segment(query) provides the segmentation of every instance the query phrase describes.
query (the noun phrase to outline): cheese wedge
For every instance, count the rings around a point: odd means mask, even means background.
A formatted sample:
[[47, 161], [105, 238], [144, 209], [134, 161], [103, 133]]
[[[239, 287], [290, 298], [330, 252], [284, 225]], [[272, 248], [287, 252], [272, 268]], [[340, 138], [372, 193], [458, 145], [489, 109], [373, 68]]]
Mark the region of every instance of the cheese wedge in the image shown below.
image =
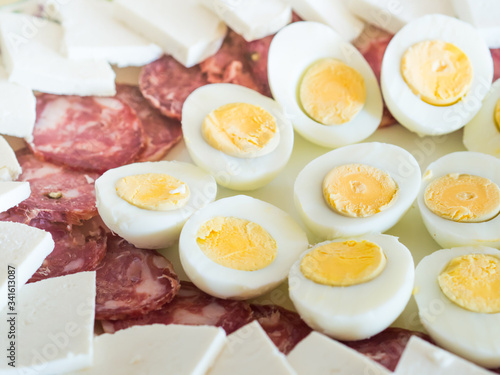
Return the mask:
[[[0, 136], [0, 181], [10, 181], [15, 180], [18, 178], [22, 171], [14, 151], [4, 137]], [[0, 84], [0, 96], [2, 95], [1, 86], [1, 81]], [[1, 120], [1, 107], [0, 109], [0, 122]], [[0, 101], [0, 107], [3, 105]], [[1, 123], [0, 125], [0, 132], [1, 130]]]
[[0, 181], [0, 212], [3, 212], [17, 205], [29, 197], [31, 192], [29, 182], [5, 181]]
[[458, 18], [471, 24], [477, 29], [487, 43], [489, 48], [500, 48], [500, 25], [498, 21], [500, 18], [500, 2], [488, 0], [453, 0], [453, 6]]

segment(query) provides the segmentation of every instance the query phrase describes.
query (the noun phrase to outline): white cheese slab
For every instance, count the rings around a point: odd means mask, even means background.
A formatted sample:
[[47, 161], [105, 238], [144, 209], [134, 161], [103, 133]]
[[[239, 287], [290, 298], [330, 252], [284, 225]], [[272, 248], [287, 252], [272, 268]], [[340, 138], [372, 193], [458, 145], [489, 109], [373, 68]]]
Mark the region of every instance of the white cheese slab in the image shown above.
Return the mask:
[[7, 181], [0, 181], [0, 212], [3, 212], [17, 205], [29, 197], [31, 192], [29, 182]]
[[110, 65], [106, 61], [82, 60], [72, 60], [62, 55], [61, 50], [63, 31], [61, 26], [48, 20], [23, 14], [0, 14], [1, 47], [4, 61], [9, 77], [9, 81], [17, 83], [38, 91], [64, 95], [114, 95], [115, 91], [114, 79], [115, 74]]
[[[88, 366], [92, 363], [95, 301], [95, 272], [82, 272], [76, 274], [53, 278], [26, 285], [18, 294], [16, 304], [15, 357], [15, 368], [8, 365], [9, 359], [4, 356], [0, 362], [0, 373], [5, 374], [41, 375], [48, 374], [55, 375], [77, 370]], [[5, 308], [0, 314], [2, 332], [9, 332], [9, 324], [6, 320], [13, 315], [6, 315], [11, 311]], [[10, 341], [5, 333], [0, 339], [1, 346], [6, 349], [11, 346]]]
[[43, 261], [52, 251], [54, 247], [54, 242], [50, 233], [42, 230], [18, 223], [6, 222], [0, 222], [0, 309], [4, 307], [7, 303], [8, 277], [8, 265], [16, 267], [16, 284], [18, 289], [26, 283], [29, 279], [41, 265]]
[[495, 0], [453, 0], [454, 11], [459, 18], [473, 25], [483, 37], [490, 48], [500, 48], [500, 2]]
[[[12, 181], [17, 179], [22, 172], [22, 169], [18, 161], [14, 151], [10, 145], [4, 137], [0, 136], [0, 181]], [[0, 96], [2, 95], [1, 86], [0, 82]], [[1, 108], [0, 110], [0, 118], [1, 116]], [[0, 133], [1, 131], [1, 124], [0, 126]], [[0, 101], [0, 107], [2, 104]]]
[[48, 8], [47, 12], [55, 17], [62, 25], [64, 30], [63, 45], [63, 50], [70, 59], [85, 59], [104, 60], [119, 67], [136, 66], [143, 66], [159, 58], [163, 53], [162, 49], [157, 45], [147, 40], [131, 30], [114, 18], [114, 8], [111, 2], [100, 0], [72, 0], [68, 2], [55, 2], [51, 0], [43, 0], [42, 5]]
[[274, 34], [291, 21], [292, 13], [290, 5], [284, 0], [201, 0], [201, 2], [221, 18], [229, 27], [242, 36], [245, 40], [250, 41], [256, 40]]
[[324, 335], [314, 331], [303, 340], [288, 354], [287, 359], [298, 375], [307, 375], [311, 374], [320, 375], [328, 375], [332, 374], [341, 375], [364, 374], [379, 375], [389, 375], [391, 372], [382, 366], [347, 346]]
[[226, 345], [208, 374], [211, 375], [232, 375], [236, 374], [241, 375], [290, 375], [296, 373], [287, 361], [285, 356], [280, 352], [269, 338], [258, 322], [254, 321], [239, 329], [228, 336]]
[[114, 0], [116, 16], [132, 29], [162, 47], [165, 53], [169, 54], [185, 66], [190, 67], [202, 61], [217, 52], [221, 45], [227, 29], [224, 23], [212, 12], [207, 8], [199, 3], [199, 0], [140, 0]]
[[416, 336], [412, 336], [409, 341], [395, 370], [395, 374], [400, 375], [420, 375], [424, 374], [441, 375], [492, 375], [493, 373], [486, 370], [436, 346], [431, 344], [424, 340]]
[[346, 0], [351, 11], [356, 15], [367, 22], [387, 31], [394, 34], [398, 31], [405, 25], [415, 19], [428, 14], [433, 14], [437, 13], [451, 16], [455, 15], [451, 0]]
[[133, 375], [142, 374], [179, 374], [200, 375], [205, 374], [223, 347], [226, 339], [224, 329], [206, 326], [165, 325], [155, 324], [157, 325], [136, 326], [119, 331], [113, 334], [104, 334], [94, 338], [94, 361], [92, 366], [75, 374], [97, 374], [101, 375], [108, 374]]
[[319, 22], [329, 26], [339, 33], [341, 37], [348, 41], [352, 41], [360, 35], [364, 27], [364, 22], [352, 14], [352, 13], [347, 7], [345, 0], [289, 0], [295, 12], [302, 18], [307, 21]]

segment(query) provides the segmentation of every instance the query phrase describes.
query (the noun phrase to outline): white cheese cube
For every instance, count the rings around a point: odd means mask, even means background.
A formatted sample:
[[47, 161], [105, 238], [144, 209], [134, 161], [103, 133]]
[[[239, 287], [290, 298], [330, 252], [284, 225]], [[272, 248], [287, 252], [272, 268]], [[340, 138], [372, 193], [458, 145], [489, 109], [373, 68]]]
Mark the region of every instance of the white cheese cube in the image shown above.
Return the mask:
[[225, 332], [220, 328], [204, 326], [165, 325], [157, 324], [156, 325], [136, 326], [119, 331], [113, 334], [104, 334], [94, 338], [94, 361], [92, 366], [75, 374], [85, 375], [90, 374], [102, 375], [107, 374], [133, 375], [142, 374], [176, 374], [203, 375], [210, 367], [224, 345], [226, 339]]
[[8, 267], [12, 266], [16, 268], [16, 286], [18, 289], [28, 281], [29, 279], [42, 264], [43, 260], [51, 253], [54, 247], [54, 242], [50, 233], [42, 230], [18, 223], [6, 222], [0, 222], [0, 309], [4, 307], [7, 303], [6, 297], [7, 295], [9, 275]]
[[455, 12], [459, 18], [473, 25], [483, 37], [490, 48], [500, 48], [500, 2], [496, 0], [453, 0], [453, 4]]
[[111, 2], [100, 0], [73, 0], [62, 3], [46, 0], [44, 6], [51, 9], [47, 9], [62, 25], [64, 30], [63, 49], [68, 57], [72, 59], [84, 59], [105, 60], [120, 67], [145, 65], [159, 58], [163, 53], [162, 49], [155, 44], [150, 42], [132, 31], [113, 17], [113, 6]]
[[441, 375], [446, 375], [450, 374], [457, 375], [487, 375], [492, 373], [438, 347], [416, 336], [412, 336], [409, 341], [396, 368], [395, 374], [400, 375], [420, 375], [424, 374]]
[[352, 41], [360, 35], [364, 27], [364, 23], [359, 18], [355, 17], [347, 7], [345, 0], [289, 0], [295, 12], [302, 18], [307, 21], [313, 21], [322, 23], [329, 26], [339, 33], [341, 37], [348, 41]]
[[303, 340], [288, 354], [287, 359], [298, 375], [307, 375], [311, 374], [320, 375], [328, 375], [332, 374], [341, 375], [364, 374], [385, 375], [392, 373], [382, 366], [363, 355], [341, 343], [317, 332], [312, 332]]
[[[21, 174], [22, 170], [18, 162], [14, 151], [6, 140], [0, 135], [0, 181], [9, 181], [16, 180], [19, 176]], [[1, 118], [2, 114], [0, 112], [0, 134], [2, 129], [1, 122]], [[0, 98], [2, 94], [1, 89], [1, 81], [0, 84]], [[3, 105], [0, 101], [0, 107]]]
[[202, 61], [217, 52], [221, 45], [227, 29], [224, 23], [213, 13], [208, 9], [200, 4], [198, 0], [140, 0], [116, 0], [114, 2], [117, 17], [132, 29], [162, 47], [165, 53], [169, 54], [185, 66], [190, 67]]
[[254, 321], [239, 329], [228, 336], [226, 345], [208, 375], [232, 375], [236, 374], [241, 375], [286, 375], [295, 374], [295, 372], [287, 361], [285, 356], [280, 352], [269, 338], [258, 322]]
[[5, 181], [0, 181], [0, 212], [3, 212], [17, 205], [29, 197], [31, 192], [29, 182]]
[[114, 81], [115, 75], [110, 65], [106, 61], [83, 60], [72, 60], [60, 54], [62, 39], [62, 27], [56, 23], [36, 17], [20, 14], [0, 14], [1, 47], [5, 65], [9, 74], [9, 80], [42, 92], [65, 95], [114, 95], [115, 91]]
[[[5, 374], [41, 375], [48, 374], [59, 374], [80, 369], [91, 365], [92, 361], [95, 303], [95, 272], [83, 272], [61, 277], [52, 278], [27, 285], [18, 293], [15, 308], [16, 315], [7, 315], [13, 313], [9, 306], [0, 313], [2, 317], [0, 326], [5, 334], [1, 336], [0, 342], [3, 348], [9, 348], [8, 355], [0, 363], [0, 373]], [[11, 325], [8, 319], [15, 318], [15, 331], [10, 330]], [[8, 365], [9, 361], [15, 361], [15, 368]], [[13, 333], [15, 337], [9, 339], [7, 332]]]
[[285, 0], [247, 0], [243, 1], [221, 0], [202, 0], [201, 2], [215, 13], [232, 29], [237, 33], [243, 36], [246, 41], [252, 41], [274, 34], [291, 21], [292, 14], [290, 5]]

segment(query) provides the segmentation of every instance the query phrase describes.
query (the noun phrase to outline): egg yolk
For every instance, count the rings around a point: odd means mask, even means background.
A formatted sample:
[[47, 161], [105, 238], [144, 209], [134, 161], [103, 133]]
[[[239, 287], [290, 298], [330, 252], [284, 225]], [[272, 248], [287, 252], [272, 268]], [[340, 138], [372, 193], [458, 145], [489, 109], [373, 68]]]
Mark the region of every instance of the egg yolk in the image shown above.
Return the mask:
[[241, 158], [251, 158], [265, 155], [271, 152], [277, 147], [279, 140], [279, 132], [275, 118], [269, 112], [258, 106], [247, 103], [231, 103], [222, 106], [212, 111], [205, 117], [202, 127], [202, 134], [208, 144], [218, 150], [223, 152], [228, 155]]
[[301, 81], [299, 88], [299, 92], [300, 102], [305, 113], [314, 120], [324, 125], [336, 125], [343, 124], [352, 120], [362, 109], [366, 100], [366, 90], [363, 76], [355, 69], [338, 60], [332, 59], [324, 59], [315, 63], [307, 69]]
[[390, 207], [398, 194], [398, 187], [396, 183], [389, 174], [381, 170], [371, 166], [360, 164], [350, 164], [337, 167], [330, 171], [325, 178], [323, 182], [323, 194], [328, 205], [337, 212], [343, 215], [353, 217], [368, 217], [380, 212]]
[[206, 256], [216, 263], [225, 267], [237, 270], [248, 271], [254, 271], [262, 269], [270, 265], [276, 257], [277, 253], [277, 246], [276, 242], [270, 234], [257, 223], [243, 219], [232, 217], [215, 217], [202, 224], [197, 233], [197, 244]]
[[313, 250], [303, 257], [300, 265], [300, 269], [303, 275], [310, 280], [320, 284], [331, 286], [351, 286], [367, 282], [379, 276], [385, 267], [386, 263], [386, 257], [382, 249], [374, 243], [367, 241], [351, 241], [341, 242], [333, 242], [320, 246]]
[[425, 191], [424, 198], [425, 204], [433, 213], [446, 219], [458, 222], [480, 222], [488, 220], [496, 216], [500, 210], [500, 189], [495, 183], [488, 179], [483, 177], [465, 174], [460, 174], [454, 173], [438, 178], [428, 185]]
[[459, 101], [469, 91], [473, 77], [473, 71], [471, 63], [467, 55], [461, 50], [453, 44], [437, 40], [420, 42], [410, 47], [404, 54], [401, 61], [401, 71], [403, 78], [414, 94], [419, 96], [426, 103], [437, 106], [444, 106], [451, 105]]
[[469, 254], [452, 259], [437, 279], [443, 293], [453, 302], [463, 308], [474, 312], [483, 313], [500, 313], [500, 259], [494, 256], [483, 254]]
[[187, 184], [167, 174], [151, 173], [124, 177], [117, 181], [115, 188], [118, 196], [134, 206], [147, 210], [160, 211], [168, 211], [177, 209], [182, 207], [189, 201], [190, 192]]
[[497, 127], [498, 131], [500, 131], [500, 98], [495, 105], [494, 116], [494, 120]]

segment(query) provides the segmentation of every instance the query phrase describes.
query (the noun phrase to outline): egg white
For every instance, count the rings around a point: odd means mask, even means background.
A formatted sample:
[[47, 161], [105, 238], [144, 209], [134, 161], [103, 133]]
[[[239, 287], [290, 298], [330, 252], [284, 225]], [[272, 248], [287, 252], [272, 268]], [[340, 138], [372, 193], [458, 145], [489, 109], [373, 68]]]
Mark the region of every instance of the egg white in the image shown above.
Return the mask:
[[[414, 265], [411, 253], [396, 237], [380, 234], [375, 234], [352, 239], [359, 241], [366, 240], [374, 243], [381, 247], [387, 258], [386, 266], [379, 276], [365, 283], [346, 287], [333, 287], [315, 283], [304, 276], [300, 270], [300, 263], [303, 257], [317, 247], [325, 244], [331, 241], [318, 244], [304, 253], [292, 267], [289, 274], [289, 289], [290, 297], [302, 319], [312, 328], [340, 340], [359, 340], [368, 338], [380, 332], [392, 324], [405, 308], [411, 296], [414, 278]], [[344, 238], [330, 242], [344, 242]]]
[[443, 294], [438, 283], [438, 276], [446, 266], [453, 258], [472, 253], [489, 254], [500, 258], [500, 250], [482, 246], [474, 247], [460, 247], [436, 251], [423, 259], [416, 268], [414, 297], [418, 306], [420, 319], [425, 328], [437, 344], [467, 359], [489, 368], [500, 367], [500, 313], [492, 314], [473, 312], [462, 308], [451, 301]]
[[[96, 194], [96, 203], [98, 211], [105, 224], [113, 231], [137, 247], [148, 249], [157, 249], [167, 247], [178, 240], [180, 232], [184, 223], [195, 211], [204, 207], [215, 199], [217, 191], [217, 185], [213, 177], [191, 163], [173, 161], [135, 163], [109, 170], [96, 180], [95, 184]], [[140, 208], [131, 204], [117, 195], [115, 184], [123, 177], [148, 173], [159, 173], [171, 175], [188, 185], [190, 196], [188, 202], [181, 208], [169, 211], [157, 211]]]
[[[362, 141], [373, 133], [378, 127], [382, 119], [383, 105], [381, 95], [375, 75], [367, 62], [356, 48], [344, 40], [332, 29], [325, 25], [314, 22], [297, 22], [287, 26], [277, 33], [272, 42], [269, 51], [268, 70], [269, 82], [273, 96], [282, 106], [287, 115], [291, 120], [296, 131], [311, 142], [325, 147], [334, 148]], [[298, 86], [303, 75], [310, 65], [323, 58], [332, 58], [337, 59], [357, 70], [364, 78], [366, 89], [366, 101], [361, 111], [350, 121], [344, 124], [327, 126], [317, 122], [308, 116], [301, 108], [298, 98]]]
[[[480, 109], [482, 101], [489, 91], [493, 77], [493, 64], [491, 55], [486, 44], [476, 29], [467, 23], [452, 17], [436, 14], [432, 14], [416, 19], [401, 29], [391, 40], [384, 55], [381, 72], [381, 83], [383, 96], [387, 106], [393, 116], [406, 128], [421, 135], [439, 135], [452, 132], [462, 127], [471, 120]], [[447, 106], [434, 106], [423, 101], [415, 94], [405, 82], [401, 73], [401, 59], [405, 52], [416, 43], [428, 40], [440, 40], [454, 44], [468, 56], [473, 69], [473, 79], [469, 92], [455, 104]]]
[[436, 242], [443, 248], [472, 245], [480, 245], [500, 248], [500, 215], [499, 215], [488, 221], [474, 223], [461, 222], [457, 222], [443, 218], [437, 215], [430, 210], [425, 203], [425, 190], [430, 183], [436, 179], [451, 173], [467, 174], [481, 176], [489, 179], [500, 186], [500, 160], [492, 156], [476, 152], [455, 152], [444, 156], [429, 165], [425, 172], [418, 198], [418, 204], [423, 221], [429, 233]]
[[[182, 115], [182, 129], [187, 150], [194, 163], [214, 176], [219, 185], [235, 190], [253, 190], [268, 184], [286, 165], [292, 153], [294, 135], [292, 125], [284, 115], [278, 103], [271, 99], [243, 86], [232, 84], [212, 84], [203, 86], [191, 93], [184, 103]], [[252, 158], [241, 158], [230, 156], [214, 148], [206, 142], [202, 134], [202, 126], [204, 118], [212, 111], [223, 105], [237, 102], [253, 104], [266, 110], [276, 119], [279, 132], [279, 143], [273, 151], [263, 156]]]
[[[395, 145], [373, 142], [347, 146], [328, 152], [309, 163], [298, 175], [294, 187], [295, 204], [302, 220], [311, 231], [322, 240], [363, 235], [364, 234], [384, 232], [396, 224], [409, 208], [417, 196], [421, 181], [421, 172], [418, 163], [409, 152]], [[399, 189], [398, 194], [392, 205], [385, 210], [369, 217], [360, 218], [344, 216], [330, 208], [323, 195], [322, 186], [323, 180], [330, 170], [336, 167], [354, 163], [358, 163], [372, 166], [378, 168], [387, 173], [393, 178]]]
[[[246, 299], [259, 296], [274, 288], [286, 279], [291, 265], [308, 246], [308, 241], [305, 233], [301, 228], [287, 213], [268, 203], [257, 199], [241, 195], [218, 200], [199, 211], [188, 220], [181, 232], [179, 243], [179, 252], [182, 265], [189, 279], [199, 288], [209, 294], [220, 298], [241, 299]], [[277, 245], [277, 254], [273, 262], [268, 266], [262, 269], [254, 271], [242, 271], [220, 265], [206, 256], [200, 248], [196, 240], [199, 227], [208, 220], [217, 216], [236, 217], [257, 223], [273, 237]]]

